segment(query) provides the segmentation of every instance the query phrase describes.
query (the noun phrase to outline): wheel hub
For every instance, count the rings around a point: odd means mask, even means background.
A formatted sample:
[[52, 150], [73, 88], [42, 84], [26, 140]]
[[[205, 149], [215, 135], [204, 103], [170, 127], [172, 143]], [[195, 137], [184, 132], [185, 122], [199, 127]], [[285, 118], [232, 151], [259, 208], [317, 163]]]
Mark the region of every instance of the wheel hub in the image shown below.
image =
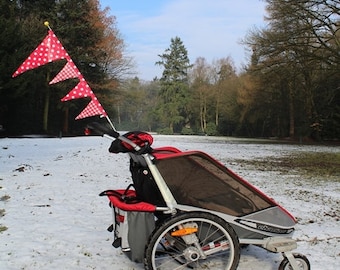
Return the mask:
[[200, 257], [199, 253], [197, 249], [198, 248], [193, 247], [189, 247], [183, 251], [183, 254], [186, 260], [192, 262], [197, 261]]

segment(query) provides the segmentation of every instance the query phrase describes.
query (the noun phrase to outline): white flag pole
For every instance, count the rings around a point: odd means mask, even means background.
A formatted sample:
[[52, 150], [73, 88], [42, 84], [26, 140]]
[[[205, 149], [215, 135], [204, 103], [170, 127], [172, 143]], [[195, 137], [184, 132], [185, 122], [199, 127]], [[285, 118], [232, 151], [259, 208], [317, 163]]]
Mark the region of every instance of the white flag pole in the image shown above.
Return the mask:
[[106, 118], [108, 122], [114, 131], [117, 131], [114, 126], [111, 120], [107, 115]]

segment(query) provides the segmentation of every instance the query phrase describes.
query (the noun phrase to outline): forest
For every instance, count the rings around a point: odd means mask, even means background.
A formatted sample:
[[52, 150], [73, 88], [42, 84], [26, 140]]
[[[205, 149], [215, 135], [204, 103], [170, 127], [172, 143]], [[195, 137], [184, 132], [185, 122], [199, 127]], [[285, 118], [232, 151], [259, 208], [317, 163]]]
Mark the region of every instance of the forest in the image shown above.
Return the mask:
[[12, 74], [48, 33], [43, 21], [49, 21], [54, 31], [90, 85], [118, 130], [142, 130], [167, 134], [188, 134], [275, 138], [320, 141], [340, 139], [340, 0], [266, 0], [266, 26], [262, 28], [252, 27], [242, 40], [242, 45], [250, 54], [249, 62], [238, 71], [230, 56], [208, 62], [203, 55], [190, 63], [189, 54], [180, 37], [169, 37], [169, 47], [158, 55], [159, 59], [155, 64], [162, 68], [162, 76], [151, 81], [144, 81], [133, 75], [133, 60], [126, 52], [126, 45], [117, 26], [116, 17], [111, 16], [108, 8], [102, 9], [98, 0], [0, 0], [0, 90], [0, 136], [15, 136], [27, 134], [43, 134], [53, 136], [67, 136], [80, 135], [87, 122], [96, 120], [103, 121], [97, 116], [75, 121], [74, 119], [88, 103], [88, 99], [79, 99], [65, 102], [59, 100], [78, 83], [74, 78], [49, 86], [49, 82], [66, 63], [61, 60], [24, 73], [13, 80]]

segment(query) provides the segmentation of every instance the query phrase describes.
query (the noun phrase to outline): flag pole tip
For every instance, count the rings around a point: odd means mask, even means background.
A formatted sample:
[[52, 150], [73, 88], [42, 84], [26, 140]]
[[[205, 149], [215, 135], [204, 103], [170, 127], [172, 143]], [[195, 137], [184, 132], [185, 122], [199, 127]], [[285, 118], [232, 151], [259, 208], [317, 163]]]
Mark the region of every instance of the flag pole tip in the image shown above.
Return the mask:
[[49, 22], [47, 21], [45, 21], [44, 24], [46, 27], [49, 27]]

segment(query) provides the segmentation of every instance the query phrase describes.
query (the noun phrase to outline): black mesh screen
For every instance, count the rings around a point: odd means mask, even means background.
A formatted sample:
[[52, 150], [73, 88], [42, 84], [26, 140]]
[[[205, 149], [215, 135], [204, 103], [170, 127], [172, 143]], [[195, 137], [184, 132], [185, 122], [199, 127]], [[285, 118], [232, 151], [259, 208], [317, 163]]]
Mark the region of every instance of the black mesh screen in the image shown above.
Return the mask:
[[177, 203], [199, 207], [224, 213], [236, 216], [242, 216], [271, 206], [270, 202], [263, 196], [254, 189], [241, 181], [226, 168], [203, 154], [197, 153], [189, 155], [157, 160], [157, 167], [165, 180], [177, 202]]

